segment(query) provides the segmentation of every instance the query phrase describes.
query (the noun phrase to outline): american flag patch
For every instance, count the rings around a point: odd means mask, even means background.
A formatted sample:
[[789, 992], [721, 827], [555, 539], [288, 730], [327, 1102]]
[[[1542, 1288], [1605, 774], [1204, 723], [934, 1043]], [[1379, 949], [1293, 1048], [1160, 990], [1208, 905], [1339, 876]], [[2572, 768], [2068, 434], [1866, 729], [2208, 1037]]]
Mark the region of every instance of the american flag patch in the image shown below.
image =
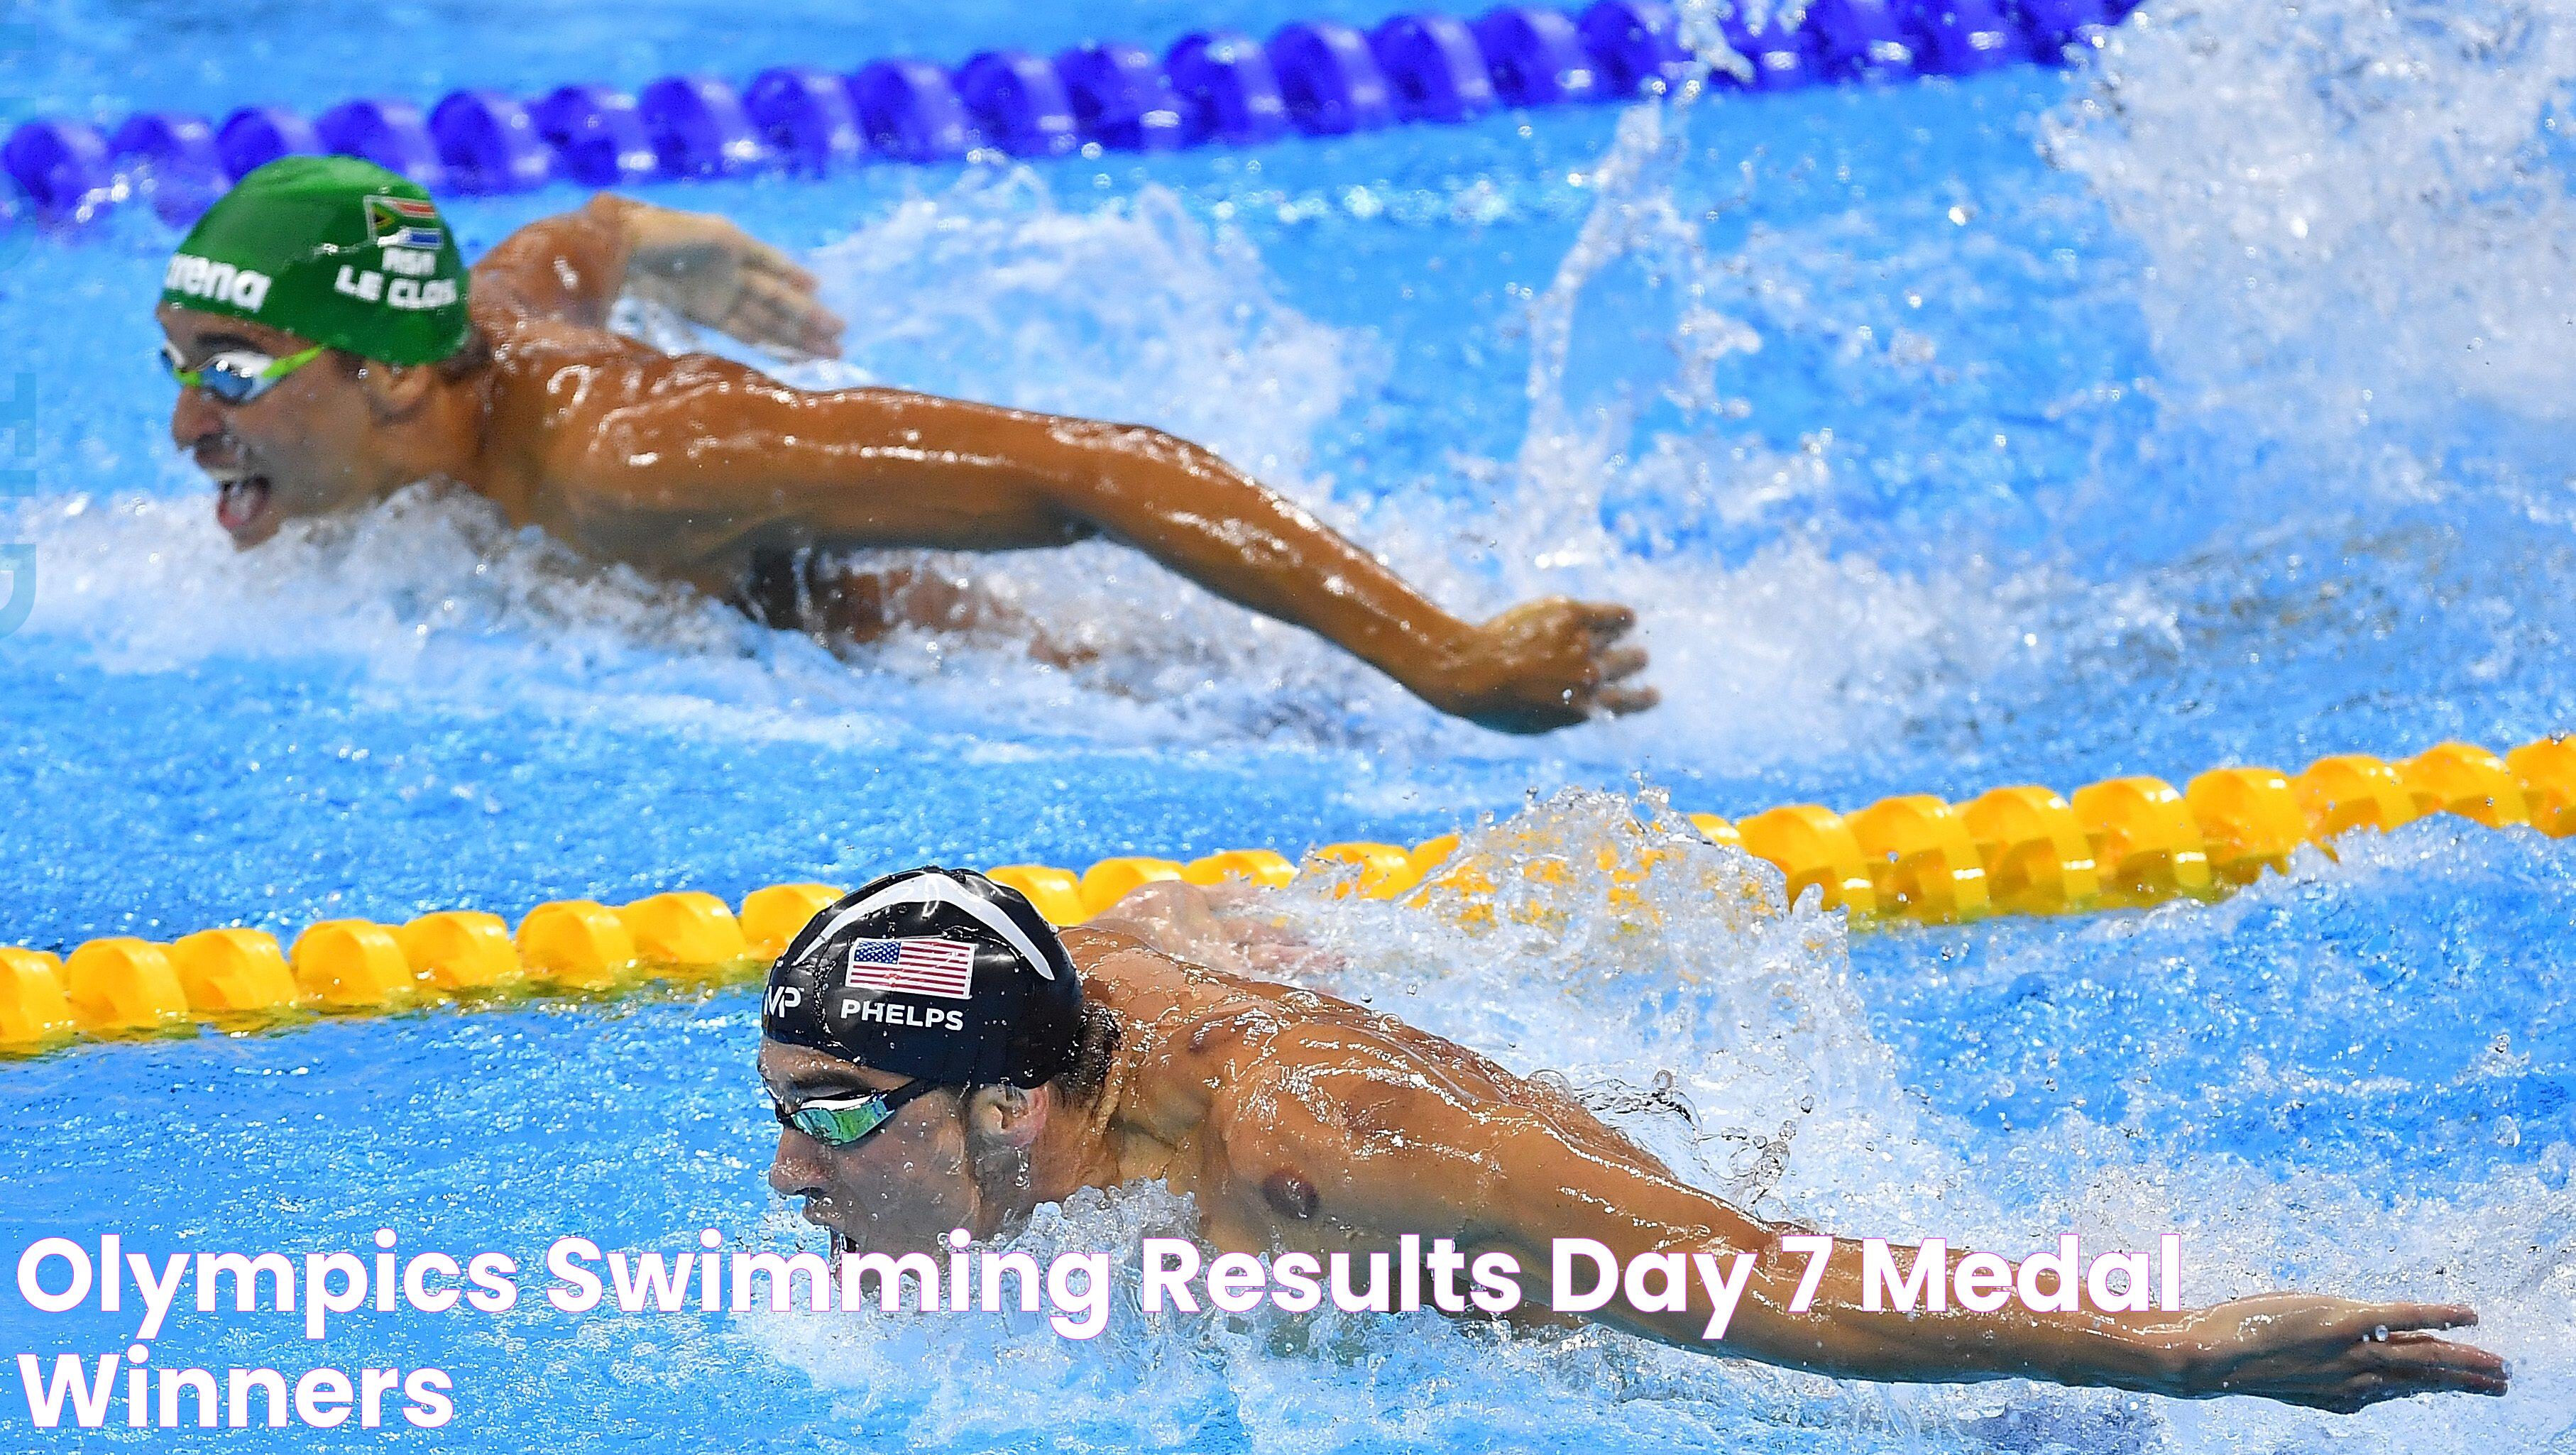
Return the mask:
[[969, 998], [975, 951], [974, 945], [943, 939], [858, 939], [851, 943], [846, 984], [850, 988], [929, 995], [960, 999]]

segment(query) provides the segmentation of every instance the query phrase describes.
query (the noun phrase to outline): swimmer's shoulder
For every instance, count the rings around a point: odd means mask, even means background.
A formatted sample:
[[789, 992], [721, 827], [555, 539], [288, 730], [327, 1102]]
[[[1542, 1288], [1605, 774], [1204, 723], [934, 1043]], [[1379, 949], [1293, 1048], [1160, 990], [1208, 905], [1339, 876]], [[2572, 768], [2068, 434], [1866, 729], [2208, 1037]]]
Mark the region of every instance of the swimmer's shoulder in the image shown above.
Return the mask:
[[1196, 1083], [1229, 1086], [1252, 1074], [1281, 1035], [1292, 1033], [1307, 1010], [1331, 1002], [1329, 997], [1238, 977], [1174, 957], [1156, 947], [1117, 931], [1075, 930], [1065, 940], [1082, 976], [1087, 998], [1119, 1016], [1134, 1048], [1151, 1047], [1151, 1056], [1169, 1072]]
[[[708, 354], [669, 355], [630, 337], [572, 320], [526, 312], [499, 300], [476, 308], [475, 323], [489, 351], [487, 407], [495, 436], [525, 460], [530, 474], [569, 508], [587, 506], [623, 509], [637, 484], [635, 464], [668, 453], [653, 447], [653, 432], [691, 428], [685, 401], [699, 383], [725, 387], [737, 382], [743, 367]], [[662, 413], [649, 407], [664, 399], [683, 406], [677, 413]]]
[[1125, 931], [1084, 928], [1069, 929], [1062, 938], [1089, 995], [1124, 1013], [1152, 1015], [1144, 1006], [1198, 1007], [1240, 995], [1242, 981], [1176, 957]]
[[1524, 1078], [1465, 1046], [1374, 1008], [1305, 987], [1238, 977], [1183, 962], [1121, 932], [1076, 929], [1065, 936], [1089, 994], [1138, 1026], [1163, 1072], [1208, 1090], [1204, 1114], [1236, 1177], [1258, 1191], [1274, 1215], [1300, 1220], [1317, 1216], [1316, 1196], [1329, 1203], [1338, 1180], [1325, 1171], [1332, 1157], [1378, 1141], [1443, 1140], [1473, 1130], [1494, 1136], [1534, 1132], [1594, 1158], [1669, 1177], [1661, 1161], [1603, 1122], [1552, 1080]]
[[1374, 1012], [1326, 993], [1294, 985], [1233, 974], [1184, 959], [1128, 932], [1084, 927], [1067, 931], [1063, 939], [1088, 988], [1097, 982], [1103, 998], [1155, 997], [1213, 1014], [1230, 1014], [1247, 1009], [1264, 1009], [1283, 1020], [1374, 1021]]
[[496, 364], [505, 373], [537, 377], [567, 366], [623, 365], [634, 369], [669, 357], [646, 344], [612, 330], [522, 307], [514, 295], [504, 293], [492, 298], [476, 297], [471, 307], [471, 319]]

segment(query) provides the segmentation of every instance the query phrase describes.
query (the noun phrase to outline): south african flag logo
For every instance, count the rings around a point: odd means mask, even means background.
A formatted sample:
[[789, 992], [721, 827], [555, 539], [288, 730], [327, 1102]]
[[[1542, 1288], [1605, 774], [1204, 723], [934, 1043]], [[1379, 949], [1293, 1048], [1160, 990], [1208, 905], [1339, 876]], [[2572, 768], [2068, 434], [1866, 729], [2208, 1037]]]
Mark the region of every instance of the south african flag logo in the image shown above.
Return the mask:
[[443, 225], [432, 203], [393, 196], [369, 195], [364, 200], [371, 243], [435, 251], [445, 242]]

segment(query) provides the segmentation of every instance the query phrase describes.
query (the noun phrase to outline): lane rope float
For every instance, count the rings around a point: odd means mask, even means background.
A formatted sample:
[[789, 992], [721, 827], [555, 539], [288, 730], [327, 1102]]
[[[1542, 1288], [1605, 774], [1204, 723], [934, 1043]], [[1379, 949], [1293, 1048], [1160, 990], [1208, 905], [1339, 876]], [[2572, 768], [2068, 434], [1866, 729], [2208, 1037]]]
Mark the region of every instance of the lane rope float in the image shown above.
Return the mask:
[[[2499, 754], [2469, 743], [2445, 742], [2397, 764], [2357, 753], [2324, 757], [2294, 776], [2264, 767], [2218, 767], [2178, 790], [2156, 777], [2128, 776], [2085, 785], [2066, 798], [2041, 785], [2006, 785], [1956, 804], [1925, 794], [1892, 796], [1845, 815], [1815, 804], [1781, 805], [1735, 820], [1701, 812], [1685, 815], [1706, 839], [1768, 861], [1784, 874], [1792, 904], [1812, 889], [1858, 927], [1889, 920], [1960, 924], [1999, 914], [2069, 914], [2217, 897], [2286, 867], [2295, 850], [2365, 828], [2384, 832], [2437, 812], [2491, 827], [2576, 837], [2576, 738], [2558, 735]], [[91, 940], [62, 957], [37, 949], [0, 949], [0, 1055], [34, 1055], [83, 1039], [127, 1039], [268, 1028], [331, 1014], [390, 1014], [442, 1005], [507, 1005], [538, 996], [616, 996], [654, 985], [712, 986], [756, 979], [810, 917], [845, 893], [827, 884], [789, 883], [756, 890], [736, 909], [702, 891], [665, 892], [616, 908], [586, 899], [539, 904], [512, 930], [498, 915], [466, 909], [429, 913], [398, 927], [345, 918], [310, 925], [287, 947], [257, 928], [210, 928], [164, 944], [127, 936]], [[1564, 852], [1460, 855], [1455, 832], [1410, 847], [1366, 841], [1323, 845], [1298, 864], [1272, 849], [1233, 849], [1185, 861], [1143, 856], [1108, 857], [1081, 871], [1023, 863], [988, 869], [1059, 925], [1082, 924], [1147, 882], [1288, 884], [1302, 873], [1339, 874], [1337, 893], [1423, 904], [1438, 890], [1461, 919], [1491, 921], [1499, 874], [1566, 884], [1576, 872]], [[1659, 854], [1593, 845], [1612, 903], [1631, 902]]]
[[1089, 42], [1048, 58], [1017, 50], [986, 50], [952, 70], [919, 58], [882, 59], [845, 73], [812, 66], [773, 66], [742, 87], [706, 74], [667, 76], [633, 91], [576, 82], [529, 99], [487, 88], [455, 90], [428, 107], [394, 96], [348, 99], [309, 118], [279, 105], [243, 105], [220, 120], [174, 111], [143, 112], [106, 126], [62, 114], [26, 120], [0, 146], [0, 163], [36, 216], [78, 222], [131, 197], [147, 200], [172, 224], [189, 222], [239, 176], [283, 154], [334, 152], [370, 159], [438, 193], [520, 192], [561, 180], [593, 188], [771, 172], [820, 177], [866, 160], [935, 164], [995, 153], [1022, 158], [1271, 142], [1294, 133], [1330, 137], [1402, 123], [1467, 121], [1498, 109], [1650, 98], [1695, 85], [1749, 93], [1970, 74], [2013, 63], [2059, 64], [2097, 47], [2137, 0], [1816, 0], [1769, 15], [1758, 29], [1730, 14], [1717, 27], [1742, 68], [1705, 67], [1685, 42], [1683, 17], [1665, 0], [1599, 0], [1578, 15], [1546, 5], [1502, 5], [1470, 20], [1424, 11], [1395, 16], [1368, 32], [1331, 20], [1290, 23], [1264, 42], [1234, 30], [1194, 31], [1158, 55], [1128, 42]]

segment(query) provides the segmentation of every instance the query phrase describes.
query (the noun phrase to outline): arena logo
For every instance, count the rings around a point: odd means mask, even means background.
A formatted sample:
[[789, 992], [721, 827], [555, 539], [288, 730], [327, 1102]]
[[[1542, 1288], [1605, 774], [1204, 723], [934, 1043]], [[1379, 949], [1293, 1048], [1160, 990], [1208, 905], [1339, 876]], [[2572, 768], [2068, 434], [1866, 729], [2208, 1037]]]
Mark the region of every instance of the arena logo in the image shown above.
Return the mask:
[[273, 283], [268, 274], [189, 254], [174, 254], [165, 272], [164, 291], [225, 303], [253, 314], [258, 314]]

